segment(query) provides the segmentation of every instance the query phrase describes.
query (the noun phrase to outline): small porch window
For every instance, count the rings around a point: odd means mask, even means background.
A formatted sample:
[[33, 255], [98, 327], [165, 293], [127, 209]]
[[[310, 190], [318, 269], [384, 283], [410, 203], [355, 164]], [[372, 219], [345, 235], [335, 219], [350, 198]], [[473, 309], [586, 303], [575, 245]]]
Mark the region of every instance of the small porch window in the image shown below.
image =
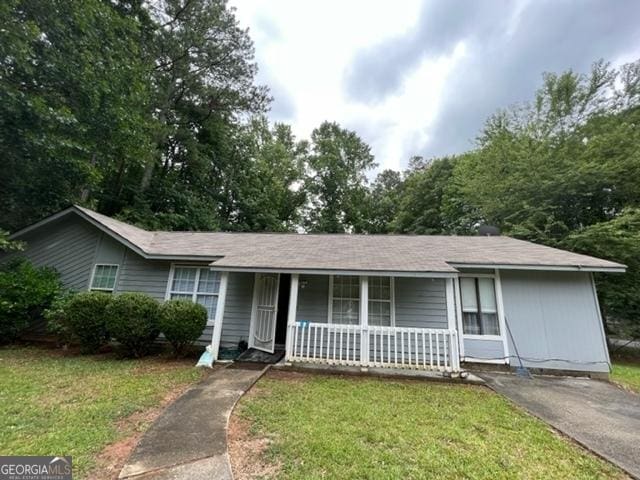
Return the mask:
[[220, 278], [218, 272], [212, 271], [207, 267], [204, 268], [195, 266], [175, 266], [170, 276], [167, 299], [175, 299], [188, 300], [203, 305], [207, 310], [209, 323], [211, 323], [215, 317], [218, 295], [220, 284]]
[[498, 321], [494, 279], [490, 277], [464, 277], [460, 279], [462, 307], [463, 327], [463, 333], [471, 335], [500, 335], [499, 325]]
[[118, 267], [118, 265], [106, 264], [95, 264], [90, 290], [113, 292], [116, 282]]
[[332, 276], [332, 283], [331, 318], [330, 316], [331, 323], [342, 324], [350, 324], [355, 325], [359, 324], [360, 286], [360, 280], [358, 276]]
[[368, 307], [368, 312], [369, 316], [368, 321], [369, 325], [380, 326], [392, 326], [392, 298], [393, 286], [391, 277], [368, 277], [368, 296], [369, 300]]

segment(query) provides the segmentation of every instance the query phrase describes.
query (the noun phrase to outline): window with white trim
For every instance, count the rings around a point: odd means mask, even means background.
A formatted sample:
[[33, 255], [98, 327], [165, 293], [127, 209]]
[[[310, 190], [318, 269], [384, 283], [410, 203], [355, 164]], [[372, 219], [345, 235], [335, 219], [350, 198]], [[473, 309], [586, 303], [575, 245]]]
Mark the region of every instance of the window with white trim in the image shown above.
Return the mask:
[[207, 309], [208, 315], [208, 319], [211, 323], [215, 317], [218, 295], [220, 284], [220, 278], [218, 272], [212, 271], [207, 267], [204, 268], [195, 266], [174, 266], [173, 273], [169, 281], [168, 299], [177, 299], [188, 300], [202, 305]]
[[382, 326], [392, 326], [392, 281], [390, 277], [368, 277], [368, 321], [369, 325]]
[[495, 291], [494, 279], [490, 277], [461, 277], [460, 282], [463, 324], [463, 330], [464, 334], [477, 335], [500, 335], [500, 331], [497, 312], [497, 307]]
[[108, 264], [95, 264], [90, 289], [100, 291], [113, 292], [116, 282], [117, 277], [118, 265]]
[[360, 296], [360, 278], [357, 276], [333, 276], [332, 297], [332, 305], [331, 322], [338, 324], [350, 324], [355, 325], [359, 324]]

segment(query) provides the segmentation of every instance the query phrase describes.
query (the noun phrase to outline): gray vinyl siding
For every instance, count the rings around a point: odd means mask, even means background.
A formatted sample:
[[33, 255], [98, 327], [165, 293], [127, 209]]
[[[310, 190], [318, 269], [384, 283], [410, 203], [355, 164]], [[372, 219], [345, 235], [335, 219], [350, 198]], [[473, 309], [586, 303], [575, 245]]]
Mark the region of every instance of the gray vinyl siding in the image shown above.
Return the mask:
[[[248, 341], [253, 298], [254, 273], [247, 273], [231, 272], [229, 276], [221, 336], [221, 345], [235, 348], [240, 340]], [[211, 332], [209, 332], [209, 340], [211, 337]]]
[[147, 260], [137, 254], [131, 250], [127, 249], [124, 258], [123, 264], [120, 270], [118, 282], [116, 290], [118, 293], [127, 292], [143, 292], [158, 300], [162, 302], [165, 298], [171, 263], [167, 261]]
[[76, 217], [62, 219], [52, 223], [22, 238], [27, 244], [25, 251], [19, 252], [0, 258], [1, 262], [17, 256], [23, 256], [30, 260], [34, 265], [52, 267], [57, 270], [65, 287], [78, 291], [87, 289], [88, 287], [98, 243], [101, 234], [99, 230]]
[[328, 319], [329, 283], [329, 275], [300, 275], [299, 280], [299, 285], [298, 300], [296, 316], [296, 321], [306, 321], [316, 323], [327, 323]]
[[394, 279], [395, 285], [395, 324], [399, 327], [426, 328], [448, 328], [445, 283], [445, 279], [411, 278], [405, 278], [399, 277]]
[[126, 247], [109, 236], [105, 233], [101, 233], [97, 246], [95, 258], [94, 260], [95, 264], [113, 264], [117, 265], [121, 268], [124, 261], [124, 258]]
[[[609, 363], [607, 350], [590, 274], [578, 272], [549, 272], [501, 271], [505, 315], [519, 353], [525, 365], [535, 368], [551, 368], [571, 370], [609, 372]], [[513, 342], [509, 339], [512, 366], [517, 363]]]
[[474, 359], [491, 361], [497, 363], [504, 363], [504, 348], [502, 339], [490, 339], [468, 338], [464, 338], [464, 346], [465, 356], [470, 362]]

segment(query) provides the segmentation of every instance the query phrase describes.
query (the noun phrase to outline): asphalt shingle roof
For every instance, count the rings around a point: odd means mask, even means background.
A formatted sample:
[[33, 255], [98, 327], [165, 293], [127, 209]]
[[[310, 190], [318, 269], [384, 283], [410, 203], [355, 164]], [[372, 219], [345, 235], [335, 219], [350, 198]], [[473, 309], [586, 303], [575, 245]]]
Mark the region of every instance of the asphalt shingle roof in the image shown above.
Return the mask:
[[213, 260], [216, 267], [257, 269], [382, 271], [407, 272], [457, 272], [455, 265], [495, 265], [541, 267], [565, 267], [570, 268], [616, 270], [625, 269], [624, 265], [593, 257], [574, 253], [508, 237], [399, 235], [302, 234], [198, 232], [150, 232], [81, 207], [74, 207], [118, 236], [135, 245], [147, 255], [171, 258], [200, 257]]

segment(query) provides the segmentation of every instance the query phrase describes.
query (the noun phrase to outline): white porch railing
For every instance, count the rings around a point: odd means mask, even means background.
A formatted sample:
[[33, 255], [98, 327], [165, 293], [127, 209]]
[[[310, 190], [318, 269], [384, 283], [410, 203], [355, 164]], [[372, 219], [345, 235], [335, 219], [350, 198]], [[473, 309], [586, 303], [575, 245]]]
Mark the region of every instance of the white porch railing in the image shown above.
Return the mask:
[[287, 362], [309, 362], [333, 365], [344, 365], [370, 367], [432, 370], [452, 372], [459, 372], [459, 360], [457, 330], [369, 326], [298, 322], [289, 326], [289, 349], [287, 353]]

